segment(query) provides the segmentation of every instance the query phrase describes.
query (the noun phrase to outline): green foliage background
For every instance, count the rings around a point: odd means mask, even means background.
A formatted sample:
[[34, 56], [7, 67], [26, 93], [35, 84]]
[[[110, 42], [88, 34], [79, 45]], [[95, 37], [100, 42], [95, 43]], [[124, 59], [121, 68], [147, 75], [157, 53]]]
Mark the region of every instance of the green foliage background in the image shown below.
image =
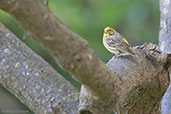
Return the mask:
[[[159, 22], [160, 17], [159, 16], [159, 1], [155, 0], [49, 0], [49, 7], [60, 20], [70, 28], [70, 29], [78, 34], [88, 41], [88, 42], [91, 47], [104, 62], [107, 62], [113, 55], [110, 53], [103, 47], [102, 42], [103, 30], [106, 26], [110, 26], [114, 28], [118, 31], [134, 46], [141, 45], [145, 42], [151, 42], [157, 44], [158, 40]], [[54, 61], [53, 57], [49, 54], [47, 50], [45, 50], [41, 44], [29, 38], [23, 39], [24, 35], [28, 31], [23, 30], [16, 20], [0, 9], [0, 21], [4, 23], [6, 27], [7, 27], [14, 33], [24, 42], [47, 61], [59, 72], [77, 88], [79, 89], [80, 85], [74, 80], [69, 76], [69, 74], [62, 70]]]

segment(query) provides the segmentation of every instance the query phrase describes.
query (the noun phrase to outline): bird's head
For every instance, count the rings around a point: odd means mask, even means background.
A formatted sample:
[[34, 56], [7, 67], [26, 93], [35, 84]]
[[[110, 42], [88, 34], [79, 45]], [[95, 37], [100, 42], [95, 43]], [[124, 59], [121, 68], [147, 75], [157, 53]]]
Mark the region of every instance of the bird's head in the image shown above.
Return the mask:
[[113, 35], [116, 31], [112, 28], [108, 26], [108, 28], [107, 26], [104, 30], [104, 38], [106, 38], [108, 36]]

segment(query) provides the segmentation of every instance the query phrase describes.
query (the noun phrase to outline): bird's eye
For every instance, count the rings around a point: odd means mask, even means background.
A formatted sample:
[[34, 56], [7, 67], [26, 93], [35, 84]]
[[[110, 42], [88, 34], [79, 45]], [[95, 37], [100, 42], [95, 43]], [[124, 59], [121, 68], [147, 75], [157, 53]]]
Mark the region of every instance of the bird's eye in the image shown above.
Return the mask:
[[111, 35], [115, 34], [114, 33], [114, 31], [111, 31], [111, 30], [107, 32]]

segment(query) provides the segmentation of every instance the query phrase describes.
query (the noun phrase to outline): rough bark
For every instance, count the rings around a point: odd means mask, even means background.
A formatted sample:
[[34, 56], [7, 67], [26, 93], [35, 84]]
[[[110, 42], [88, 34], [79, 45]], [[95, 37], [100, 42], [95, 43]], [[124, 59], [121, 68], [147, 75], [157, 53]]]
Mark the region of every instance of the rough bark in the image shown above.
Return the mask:
[[0, 23], [0, 84], [10, 91], [13, 94], [21, 101], [26, 105], [34, 112], [37, 114], [48, 114], [57, 113], [76, 114], [77, 112], [78, 100], [79, 94], [74, 87], [59, 74], [46, 62], [40, 57], [32, 51], [15, 36]]
[[[156, 45], [150, 44], [145, 44], [142, 46], [138, 47], [134, 48], [134, 49], [136, 53], [136, 57], [134, 57], [128, 54], [126, 54], [115, 56], [107, 63], [107, 65], [111, 71], [115, 74], [123, 81], [123, 85], [121, 86], [126, 90], [124, 91], [130, 90], [127, 94], [123, 96], [121, 102], [120, 100], [119, 106], [114, 108], [114, 112], [117, 114], [160, 114], [160, 102], [169, 84], [169, 72], [167, 64], [171, 63], [170, 56], [165, 55], [165, 60], [163, 56], [161, 58], [160, 52], [156, 47]], [[92, 106], [92, 96], [87, 88], [83, 87], [82, 90], [81, 95], [84, 99], [82, 101], [80, 105], [83, 105], [81, 110], [84, 111], [91, 110]], [[96, 109], [95, 114], [104, 114], [104, 111], [102, 111], [101, 107], [93, 107]], [[162, 61], [167, 61], [167, 63], [166, 63]]]
[[[171, 1], [169, 0], [160, 0], [160, 16], [161, 14], [160, 26], [161, 30], [160, 28], [159, 39], [159, 44], [160, 48], [163, 52], [163, 54], [166, 54], [171, 53], [171, 8], [170, 10], [171, 5]], [[161, 105], [161, 108], [162, 114], [170, 114], [171, 112], [171, 84], [170, 84], [167, 91], [163, 97]], [[171, 74], [170, 75], [171, 77]]]
[[[82, 84], [84, 84], [92, 90], [92, 94], [94, 94], [94, 99], [96, 104], [104, 105], [107, 106], [106, 111], [109, 112], [111, 111], [113, 107], [117, 105], [118, 100], [120, 100], [119, 96], [122, 90], [120, 87], [121, 82], [120, 82], [119, 78], [115, 76], [90, 48], [85, 40], [71, 31], [55, 17], [55, 15], [43, 4], [42, 4], [40, 0], [0, 0], [0, 8], [5, 11], [12, 15], [22, 24], [24, 28], [31, 31], [31, 32], [36, 38], [38, 40], [55, 56], [57, 60], [64, 69], [72, 73], [78, 81], [79, 80]], [[115, 92], [110, 93], [114, 90]]]
[[32, 34], [55, 56], [63, 68], [70, 72], [83, 84], [81, 92], [79, 109], [80, 113], [90, 113], [107, 114], [113, 110], [114, 112], [124, 114], [156, 114], [160, 113], [159, 107], [161, 99], [169, 84], [170, 61], [170, 55], [162, 55], [160, 51], [155, 45], [151, 44], [146, 44], [142, 46], [135, 48], [135, 56], [127, 53], [115, 56], [107, 63], [108, 68], [99, 60], [97, 56], [89, 47], [87, 43], [81, 37], [77, 35], [72, 32], [64, 25], [38, 0], [0, 0], [0, 8], [12, 15], [23, 25], [23, 27], [31, 31]]
[[[137, 53], [138, 58], [137, 60], [138, 64], [133, 64], [130, 59], [120, 59], [112, 58], [107, 64], [112, 71], [112, 72], [117, 73], [119, 74], [121, 79], [125, 82], [129, 82], [127, 83], [134, 85], [130, 92], [123, 98], [122, 102], [120, 102], [120, 107], [116, 110], [117, 114], [160, 114], [160, 103], [161, 99], [167, 88], [169, 83], [169, 71], [167, 67], [167, 65], [162, 63], [163, 60], [160, 61], [160, 53], [158, 53], [159, 49], [155, 49], [156, 47], [155, 45], [151, 44], [144, 44], [144, 46], [143, 50], [139, 49], [138, 48]], [[169, 64], [171, 62], [170, 58], [166, 58]], [[117, 63], [123, 63], [121, 64], [115, 64]]]

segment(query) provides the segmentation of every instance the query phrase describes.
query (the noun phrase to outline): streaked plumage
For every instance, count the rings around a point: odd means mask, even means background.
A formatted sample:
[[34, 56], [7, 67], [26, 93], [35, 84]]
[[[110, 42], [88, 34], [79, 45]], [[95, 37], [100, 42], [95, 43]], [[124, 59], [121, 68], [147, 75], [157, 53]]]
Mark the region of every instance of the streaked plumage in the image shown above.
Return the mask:
[[134, 54], [133, 50], [131, 46], [128, 42], [120, 33], [116, 32], [113, 28], [109, 27], [107, 27], [104, 29], [103, 40], [103, 44], [107, 50], [114, 54], [116, 54], [128, 52]]

